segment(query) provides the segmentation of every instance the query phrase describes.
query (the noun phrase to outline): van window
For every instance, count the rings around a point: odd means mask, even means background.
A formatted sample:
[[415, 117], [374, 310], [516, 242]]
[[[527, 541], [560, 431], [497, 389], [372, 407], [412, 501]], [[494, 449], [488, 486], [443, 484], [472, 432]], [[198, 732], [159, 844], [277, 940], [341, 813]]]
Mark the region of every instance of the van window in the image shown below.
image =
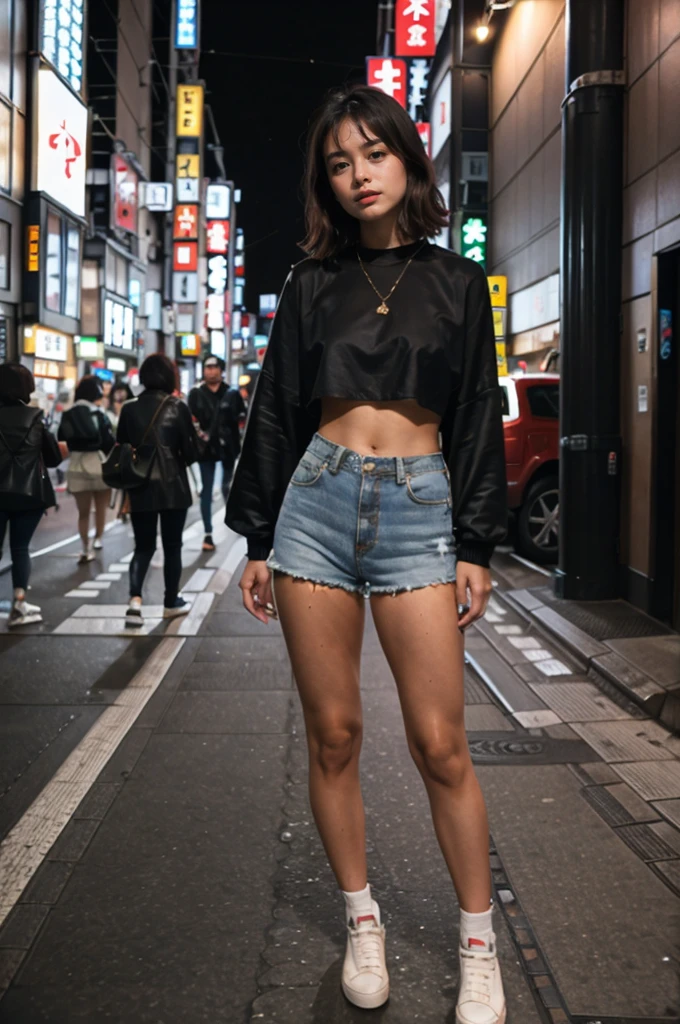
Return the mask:
[[555, 419], [559, 419], [559, 385], [555, 384], [538, 384], [527, 387], [527, 396], [531, 412], [534, 417]]

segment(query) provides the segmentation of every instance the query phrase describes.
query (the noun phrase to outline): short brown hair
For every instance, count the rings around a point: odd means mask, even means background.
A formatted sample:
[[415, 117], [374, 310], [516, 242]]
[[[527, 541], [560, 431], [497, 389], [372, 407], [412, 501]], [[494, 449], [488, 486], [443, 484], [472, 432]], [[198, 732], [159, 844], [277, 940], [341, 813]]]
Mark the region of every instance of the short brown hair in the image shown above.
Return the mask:
[[33, 375], [24, 365], [14, 362], [0, 364], [0, 401], [9, 402], [15, 402], [20, 401], [26, 404], [30, 401], [30, 397], [35, 390], [35, 383]]
[[142, 362], [139, 372], [139, 381], [145, 389], [162, 391], [169, 395], [179, 388], [177, 366], [169, 357], [162, 353], [152, 353]]
[[359, 239], [359, 222], [342, 208], [335, 198], [329, 181], [323, 151], [325, 141], [330, 131], [337, 143], [339, 127], [344, 120], [350, 119], [367, 139], [366, 128], [403, 161], [407, 176], [407, 187], [397, 226], [402, 237], [409, 240], [435, 236], [448, 222], [448, 210], [436, 183], [433, 165], [426, 152], [414, 123], [398, 102], [378, 89], [362, 85], [354, 85], [332, 92], [313, 116], [308, 136], [306, 170], [304, 179], [306, 235], [300, 246], [310, 255], [318, 259], [326, 258]]

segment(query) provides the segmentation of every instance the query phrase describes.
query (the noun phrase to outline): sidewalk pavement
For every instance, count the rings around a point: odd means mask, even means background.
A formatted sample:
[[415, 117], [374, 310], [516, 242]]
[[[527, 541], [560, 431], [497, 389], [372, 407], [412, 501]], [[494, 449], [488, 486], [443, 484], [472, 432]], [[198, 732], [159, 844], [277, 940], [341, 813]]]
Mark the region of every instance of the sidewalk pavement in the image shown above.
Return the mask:
[[[338, 987], [344, 946], [343, 908], [312, 820], [306, 789], [306, 756], [301, 712], [279, 625], [262, 626], [244, 612], [237, 585], [242, 564], [221, 581], [197, 635], [154, 635], [137, 640], [88, 687], [107, 707], [53, 777], [60, 812], [67, 803], [73, 812], [60, 835], [50, 828], [55, 804], [38, 799], [18, 823], [38, 838], [33, 846], [10, 835], [0, 848], [0, 880], [4, 880], [6, 920], [0, 932], [0, 1024], [101, 1024], [354, 1024], [369, 1018], [345, 1002]], [[550, 679], [525, 658], [529, 637], [498, 591], [488, 621], [467, 637], [466, 723], [471, 751], [489, 809], [493, 873], [498, 899], [496, 927], [511, 1024], [680, 1024], [678, 924], [680, 904], [680, 765], [673, 739], [635, 705], [615, 702], [573, 674]], [[457, 904], [433, 831], [421, 781], [408, 754], [394, 685], [368, 612], [361, 673], [366, 728], [362, 774], [368, 821], [370, 877], [387, 922], [392, 994], [388, 1007], [371, 1015], [382, 1024], [453, 1024], [457, 981]], [[658, 785], [667, 779], [668, 796], [645, 799], [634, 772], [650, 763]], [[57, 645], [75, 639], [54, 634], [26, 641]], [[609, 749], [603, 728], [618, 730], [619, 748]], [[119, 747], [109, 738], [123, 723], [127, 730]], [[491, 646], [490, 633], [506, 644], [505, 657]], [[81, 638], [95, 652], [105, 638]]]
[[[680, 634], [621, 600], [587, 602], [563, 600], [555, 597], [552, 587], [546, 580], [535, 578], [531, 585], [507, 590], [505, 596], [512, 606], [539, 630], [549, 636], [580, 664], [585, 672], [592, 670], [613, 683], [626, 696], [641, 707], [648, 716], [658, 719], [670, 729], [680, 733]], [[501, 574], [508, 569], [508, 561], [501, 556], [496, 567]]]

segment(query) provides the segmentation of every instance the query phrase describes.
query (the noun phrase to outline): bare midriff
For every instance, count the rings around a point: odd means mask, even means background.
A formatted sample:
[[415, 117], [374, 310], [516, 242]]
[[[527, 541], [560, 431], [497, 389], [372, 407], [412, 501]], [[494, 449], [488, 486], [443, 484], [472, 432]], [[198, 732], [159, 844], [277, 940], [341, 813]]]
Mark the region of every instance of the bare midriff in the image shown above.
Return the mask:
[[318, 432], [332, 442], [342, 445], [362, 455], [371, 455], [379, 457], [427, 455], [439, 451], [438, 434], [441, 417], [434, 412], [419, 405], [415, 399], [377, 402], [355, 401], [325, 396], [321, 399], [322, 409]]

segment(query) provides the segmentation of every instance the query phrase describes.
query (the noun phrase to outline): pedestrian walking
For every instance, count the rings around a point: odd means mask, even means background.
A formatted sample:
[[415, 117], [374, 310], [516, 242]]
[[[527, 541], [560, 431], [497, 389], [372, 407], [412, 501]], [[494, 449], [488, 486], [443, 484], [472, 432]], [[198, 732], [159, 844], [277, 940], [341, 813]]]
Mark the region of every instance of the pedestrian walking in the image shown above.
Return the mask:
[[[102, 383], [96, 375], [86, 375], [79, 381], [74, 394], [74, 405], [63, 413], [59, 427], [58, 438], [68, 444], [70, 458], [66, 475], [68, 491], [74, 496], [78, 511], [78, 529], [82, 544], [82, 551], [79, 557], [80, 565], [92, 561], [95, 557], [95, 552], [103, 547], [103, 535], [111, 494], [111, 490], [102, 478], [102, 461], [114, 446], [115, 440], [109, 419], [101, 407], [104, 399]], [[95, 535], [92, 545], [89, 538], [91, 510], [93, 505], [95, 516]]]
[[226, 502], [236, 459], [241, 449], [239, 419], [245, 412], [245, 404], [239, 390], [228, 385], [223, 379], [225, 362], [212, 354], [203, 361], [203, 382], [190, 390], [188, 401], [189, 407], [206, 441], [205, 452], [199, 462], [201, 477], [201, 488], [200, 505], [205, 535], [202, 550], [215, 551], [215, 546], [212, 535], [212, 499], [216, 466], [222, 464], [222, 492]]
[[155, 550], [159, 519], [164, 555], [164, 618], [187, 614], [191, 605], [178, 593], [182, 566], [181, 556], [182, 536], [188, 508], [193, 502], [186, 468], [200, 456], [200, 445], [187, 405], [173, 394], [178, 384], [177, 367], [166, 355], [155, 353], [147, 357], [140, 368], [139, 379], [144, 389], [141, 394], [123, 405], [118, 425], [117, 443], [132, 445], [141, 457], [147, 460], [148, 474], [142, 485], [129, 491], [131, 520], [134, 532], [135, 548], [129, 571], [130, 601], [126, 616], [126, 626], [137, 627], [143, 625], [142, 602], [143, 584]]
[[114, 431], [116, 430], [122, 406], [125, 402], [134, 397], [134, 395], [129, 385], [123, 381], [117, 380], [113, 384], [108, 397], [106, 412]]
[[35, 389], [34, 376], [25, 366], [15, 363], [0, 364], [0, 550], [9, 526], [13, 599], [7, 625], [12, 628], [42, 621], [41, 608], [26, 601], [31, 568], [29, 546], [34, 533], [46, 509], [56, 505], [55, 493], [46, 470], [57, 466], [63, 459], [58, 442], [46, 427], [41, 409], [29, 406], [30, 398]]
[[380, 1007], [390, 994], [381, 911], [368, 885], [359, 765], [362, 725], [359, 678], [365, 599], [369, 599], [375, 624], [398, 689], [409, 746], [428, 793], [436, 833], [460, 904], [458, 1024], [504, 1024], [506, 1011], [494, 931], [487, 814], [465, 736], [463, 631], [483, 614], [492, 589], [488, 559], [506, 533], [506, 490], [501, 409], [491, 308], [482, 266], [429, 242], [446, 223], [447, 211], [414, 123], [396, 101], [374, 88], [354, 87], [332, 95], [317, 113], [309, 133], [306, 178], [307, 259], [293, 267], [282, 293], [249, 415], [242, 452], [227, 506], [226, 524], [248, 539], [248, 562], [240, 582], [245, 608], [264, 623], [278, 614], [302, 702], [308, 740], [311, 806], [329, 859], [346, 903], [347, 941], [341, 987], [351, 1003], [364, 1008]]

